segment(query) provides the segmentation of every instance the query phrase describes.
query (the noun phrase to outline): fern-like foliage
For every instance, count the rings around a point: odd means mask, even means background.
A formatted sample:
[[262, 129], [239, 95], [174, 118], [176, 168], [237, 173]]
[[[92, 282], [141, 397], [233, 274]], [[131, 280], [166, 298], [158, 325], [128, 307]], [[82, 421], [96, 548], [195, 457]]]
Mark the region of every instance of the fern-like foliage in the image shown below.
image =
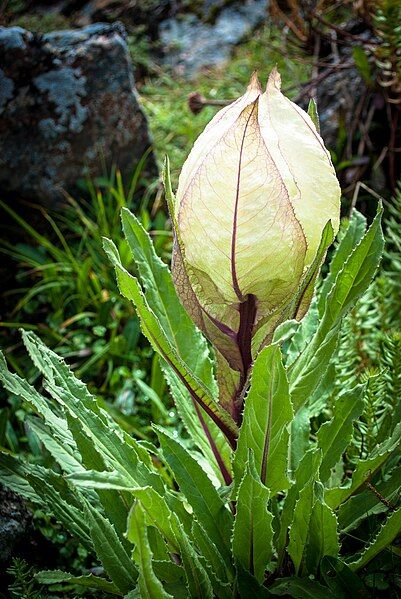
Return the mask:
[[8, 589], [11, 599], [44, 599], [48, 595], [37, 589], [39, 586], [34, 578], [34, 573], [33, 568], [28, 565], [25, 560], [16, 557], [13, 561], [11, 566], [7, 569], [7, 573], [13, 578], [13, 582], [9, 585]]
[[364, 395], [364, 411], [354, 424], [354, 435], [347, 453], [350, 466], [371, 453], [377, 443], [382, 441], [393, 432], [396, 425], [401, 420], [401, 307], [400, 303], [401, 291], [401, 186], [399, 185], [395, 198], [388, 206], [385, 220], [386, 234], [386, 244], [380, 274], [371, 285], [344, 321], [336, 354], [333, 360], [335, 375], [329, 403], [333, 405], [340, 393], [361, 383], [367, 384]]
[[387, 416], [390, 428], [393, 429], [397, 422], [401, 422], [401, 330], [384, 336], [381, 341], [381, 356], [382, 376], [388, 399], [387, 403], [388, 407], [388, 412]]
[[[401, 328], [401, 308], [400, 303], [396, 301], [396, 294], [401, 292], [401, 181], [400, 181], [392, 202], [388, 204], [387, 208], [386, 229], [386, 239], [387, 241], [384, 253], [383, 268], [384, 274], [394, 287], [393, 298], [394, 303], [392, 312], [395, 325]], [[401, 22], [401, 4], [400, 6], [400, 24]], [[401, 24], [399, 28], [401, 31]]]

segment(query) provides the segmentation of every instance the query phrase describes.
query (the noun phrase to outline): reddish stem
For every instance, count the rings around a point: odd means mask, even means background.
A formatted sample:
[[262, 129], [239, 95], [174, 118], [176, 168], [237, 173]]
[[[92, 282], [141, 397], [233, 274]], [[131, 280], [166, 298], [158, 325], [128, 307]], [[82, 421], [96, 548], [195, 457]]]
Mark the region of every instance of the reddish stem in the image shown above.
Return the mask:
[[225, 465], [221, 455], [211, 434], [205, 421], [198, 404], [194, 401], [195, 410], [196, 410], [199, 420], [207, 438], [220, 470], [226, 485], [228, 486], [232, 483], [232, 478]]

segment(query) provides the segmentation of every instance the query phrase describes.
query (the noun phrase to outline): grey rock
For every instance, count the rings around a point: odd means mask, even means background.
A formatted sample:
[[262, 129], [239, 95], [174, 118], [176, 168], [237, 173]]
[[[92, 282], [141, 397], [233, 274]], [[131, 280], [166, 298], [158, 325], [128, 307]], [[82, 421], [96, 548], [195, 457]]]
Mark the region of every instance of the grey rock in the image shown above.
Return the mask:
[[164, 62], [185, 76], [191, 78], [203, 67], [219, 65], [228, 59], [233, 46], [237, 44], [267, 18], [268, 0], [246, 0], [241, 2], [237, 1], [221, 7], [221, 1], [209, 1], [207, 5], [208, 16], [215, 5], [217, 15], [213, 23], [207, 23], [193, 14], [188, 14], [181, 17], [169, 19], [163, 22], [160, 27], [160, 36], [164, 52]]
[[20, 27], [9, 27], [11, 28], [0, 27], [0, 46], [6, 50], [26, 49], [27, 45], [32, 39], [32, 34], [24, 29]]
[[[124, 26], [117, 24], [94, 24], [80, 30], [56, 32], [41, 36], [33, 34], [20, 28], [0, 28], [0, 166], [0, 192], [49, 204], [57, 204], [64, 196], [65, 191], [74, 194], [77, 190], [77, 182], [88, 175], [95, 176], [104, 174], [102, 164], [117, 164], [126, 180], [131, 176], [135, 166], [151, 144], [146, 119], [140, 106], [135, 88], [131, 62], [126, 43]], [[158, 175], [154, 156], [150, 153], [145, 169], [150, 176]]]
[[20, 542], [28, 536], [31, 529], [32, 516], [25, 506], [22, 500], [12, 492], [0, 485], [0, 564], [7, 562], [13, 554], [15, 549]]

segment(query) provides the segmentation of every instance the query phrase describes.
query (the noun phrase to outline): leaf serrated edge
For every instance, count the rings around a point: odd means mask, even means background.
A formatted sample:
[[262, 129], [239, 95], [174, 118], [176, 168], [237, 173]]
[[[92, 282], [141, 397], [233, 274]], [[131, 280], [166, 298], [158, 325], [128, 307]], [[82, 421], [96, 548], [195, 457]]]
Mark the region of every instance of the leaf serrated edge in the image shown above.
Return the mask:
[[[354, 561], [346, 561], [347, 564], [352, 571], [355, 571], [364, 566], [383, 550], [387, 548], [390, 543], [396, 538], [401, 531], [401, 508], [392, 513], [381, 526], [378, 532], [374, 538], [363, 551], [358, 559]], [[389, 536], [383, 540], [383, 544], [379, 543], [387, 531], [391, 531]]]

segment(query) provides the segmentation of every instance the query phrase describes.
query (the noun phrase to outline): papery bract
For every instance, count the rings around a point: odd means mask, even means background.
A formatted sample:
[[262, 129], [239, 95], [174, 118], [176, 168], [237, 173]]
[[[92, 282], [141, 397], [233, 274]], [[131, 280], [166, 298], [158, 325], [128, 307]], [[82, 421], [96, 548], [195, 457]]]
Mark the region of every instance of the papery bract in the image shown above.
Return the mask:
[[302, 306], [294, 306], [293, 301], [307, 271], [315, 258], [325, 225], [330, 221], [335, 234], [339, 225], [340, 189], [330, 157], [310, 117], [280, 92], [280, 75], [274, 70], [270, 75], [265, 93], [254, 74], [244, 96], [218, 112], [199, 137], [182, 169], [172, 216], [175, 228], [175, 245], [173, 257], [173, 273], [178, 292], [185, 307], [233, 370], [239, 372], [244, 381], [254, 356], [269, 339], [275, 327], [286, 318], [301, 317], [307, 309], [312, 293], [304, 297]]

